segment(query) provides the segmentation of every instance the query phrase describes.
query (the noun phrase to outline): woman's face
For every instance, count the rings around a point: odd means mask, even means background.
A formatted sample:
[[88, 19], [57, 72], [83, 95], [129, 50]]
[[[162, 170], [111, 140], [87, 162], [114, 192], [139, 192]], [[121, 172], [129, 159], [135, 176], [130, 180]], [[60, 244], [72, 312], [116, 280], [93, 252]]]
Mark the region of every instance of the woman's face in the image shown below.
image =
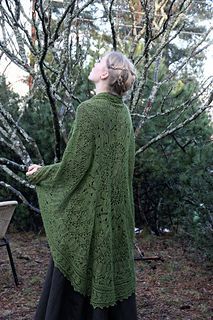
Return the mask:
[[89, 75], [88, 79], [93, 82], [96, 83], [107, 78], [108, 76], [108, 71], [106, 63], [107, 56], [103, 56], [98, 62], [96, 62]]

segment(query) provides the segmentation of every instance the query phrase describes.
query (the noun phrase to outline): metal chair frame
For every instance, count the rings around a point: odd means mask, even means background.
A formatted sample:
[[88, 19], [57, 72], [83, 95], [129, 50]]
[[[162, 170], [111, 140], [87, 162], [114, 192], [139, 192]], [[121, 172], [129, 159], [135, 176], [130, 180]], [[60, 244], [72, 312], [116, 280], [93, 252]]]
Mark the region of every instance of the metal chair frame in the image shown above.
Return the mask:
[[[16, 287], [17, 285], [18, 287], [19, 283], [15, 267], [10, 246], [9, 241], [5, 236], [5, 234], [9, 225], [11, 219], [14, 211], [15, 207], [18, 203], [17, 201], [7, 201], [5, 202], [0, 202], [0, 209], [3, 208], [8, 207], [8, 210], [10, 206], [11, 207], [11, 211], [6, 220], [3, 219], [3, 229], [1, 229], [0, 242], [0, 247], [6, 246], [7, 252], [8, 254], [11, 267], [15, 283]], [[1, 221], [1, 214], [0, 216], [0, 223]]]
[[1, 239], [0, 240], [3, 243], [0, 243], [0, 247], [6, 246], [9, 258], [12, 271], [14, 279], [16, 286], [20, 285], [19, 284], [19, 283], [15, 267], [11, 251], [9, 242], [5, 237]]

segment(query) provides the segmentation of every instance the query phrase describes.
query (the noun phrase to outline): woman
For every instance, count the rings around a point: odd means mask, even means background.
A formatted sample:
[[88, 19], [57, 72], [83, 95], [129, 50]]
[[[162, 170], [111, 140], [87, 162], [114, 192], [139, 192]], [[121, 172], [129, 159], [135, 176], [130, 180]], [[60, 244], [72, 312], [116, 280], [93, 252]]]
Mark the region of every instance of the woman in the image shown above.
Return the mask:
[[109, 52], [92, 69], [88, 79], [95, 84], [96, 95], [78, 106], [72, 133], [60, 163], [42, 167], [34, 164], [30, 166], [27, 175], [36, 188], [43, 221], [52, 257], [43, 290], [34, 320], [136, 320], [134, 252], [134, 209], [132, 184], [135, 156], [135, 146], [134, 133], [129, 109], [123, 102], [122, 97], [131, 87], [135, 79], [135, 71], [133, 65], [125, 56], [118, 52]]

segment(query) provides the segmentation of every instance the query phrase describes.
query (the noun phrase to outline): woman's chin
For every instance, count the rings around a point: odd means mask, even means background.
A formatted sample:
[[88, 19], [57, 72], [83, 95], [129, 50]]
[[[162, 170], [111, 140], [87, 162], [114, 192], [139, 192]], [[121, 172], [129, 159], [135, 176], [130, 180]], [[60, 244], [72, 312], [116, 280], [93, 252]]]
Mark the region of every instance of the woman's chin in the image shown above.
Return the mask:
[[91, 74], [88, 76], [88, 80], [92, 81], [93, 83], [93, 78]]

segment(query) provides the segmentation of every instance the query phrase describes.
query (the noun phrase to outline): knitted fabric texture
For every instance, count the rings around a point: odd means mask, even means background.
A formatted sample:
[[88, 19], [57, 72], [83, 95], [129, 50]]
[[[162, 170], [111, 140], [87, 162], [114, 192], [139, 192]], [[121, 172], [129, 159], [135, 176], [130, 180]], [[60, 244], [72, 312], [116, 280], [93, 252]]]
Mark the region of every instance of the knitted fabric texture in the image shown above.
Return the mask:
[[76, 291], [84, 295], [88, 295], [94, 308], [101, 308], [115, 305], [117, 301], [128, 298], [135, 290], [134, 244], [135, 234], [133, 191], [132, 183], [135, 158], [135, 140], [131, 117], [128, 107], [123, 103], [122, 98], [108, 93], [101, 93], [82, 103], [78, 106], [71, 134], [66, 148], [60, 163], [43, 166], [28, 178], [36, 187], [42, 217], [48, 241], [53, 259], [56, 266], [71, 283]]

